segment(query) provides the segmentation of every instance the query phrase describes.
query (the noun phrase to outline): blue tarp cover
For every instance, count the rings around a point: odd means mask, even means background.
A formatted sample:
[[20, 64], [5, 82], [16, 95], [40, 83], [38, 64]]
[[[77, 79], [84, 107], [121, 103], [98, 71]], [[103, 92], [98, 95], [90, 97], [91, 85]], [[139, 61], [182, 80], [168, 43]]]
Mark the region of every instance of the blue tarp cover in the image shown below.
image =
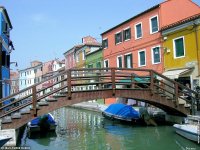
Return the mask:
[[117, 116], [124, 118], [128, 118], [137, 119], [140, 117], [139, 112], [138, 112], [130, 106], [128, 105], [118, 103], [116, 104], [111, 104], [104, 112]]
[[34, 125], [38, 125], [38, 124], [42, 118], [47, 116], [48, 118], [48, 123], [54, 125], [56, 122], [55, 121], [50, 114], [46, 114], [40, 117], [38, 117], [32, 120], [31, 123], [32, 127]]

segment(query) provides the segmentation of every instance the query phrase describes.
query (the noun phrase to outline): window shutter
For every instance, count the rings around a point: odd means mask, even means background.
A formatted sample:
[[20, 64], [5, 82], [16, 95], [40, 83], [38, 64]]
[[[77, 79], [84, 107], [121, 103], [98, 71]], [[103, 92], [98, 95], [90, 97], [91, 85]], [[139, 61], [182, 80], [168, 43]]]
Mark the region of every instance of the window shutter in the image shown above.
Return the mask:
[[6, 66], [6, 52], [4, 51], [2, 51], [2, 66]]
[[128, 32], [129, 34], [129, 39], [131, 39], [131, 28], [130, 27]]
[[115, 45], [117, 42], [117, 34], [115, 34]]
[[9, 69], [10, 65], [10, 55], [7, 55], [6, 58], [6, 65]]
[[127, 55], [124, 55], [124, 67], [127, 68]]
[[126, 39], [126, 35], [124, 34], [126, 34], [126, 30], [124, 30], [123, 33], [123, 41], [127, 40]]
[[132, 55], [133, 54], [130, 54], [130, 58], [131, 62], [130, 61], [131, 65], [131, 68], [133, 68]]

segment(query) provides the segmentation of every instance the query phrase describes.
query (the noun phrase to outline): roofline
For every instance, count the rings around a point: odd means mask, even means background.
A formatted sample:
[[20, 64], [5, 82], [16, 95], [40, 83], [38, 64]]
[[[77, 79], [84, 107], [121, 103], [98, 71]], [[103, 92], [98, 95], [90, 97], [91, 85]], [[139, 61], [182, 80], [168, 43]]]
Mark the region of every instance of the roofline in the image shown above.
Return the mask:
[[4, 13], [6, 16], [6, 17], [11, 29], [13, 29], [13, 27], [10, 20], [9, 16], [5, 7], [4, 6], [0, 6], [0, 8], [2, 8]]
[[19, 72], [27, 70], [38, 67], [44, 65], [42, 63], [36, 66], [30, 67], [25, 69], [19, 70]]
[[103, 50], [101, 46], [98, 50], [91, 52], [85, 55], [88, 56], [94, 54], [97, 52], [102, 51]]
[[174, 27], [188, 22], [195, 20], [199, 18], [200, 18], [200, 13], [194, 15], [183, 19], [169, 25], [162, 27], [160, 31], [163, 31]]
[[159, 4], [157, 5], [156, 5], [140, 13], [135, 16], [134, 16], [127, 20], [113, 27], [102, 33], [101, 32], [101, 37], [104, 33], [105, 34], [111, 31], [124, 24], [127, 23], [132, 20], [142, 15], [155, 9], [159, 7], [161, 5]]

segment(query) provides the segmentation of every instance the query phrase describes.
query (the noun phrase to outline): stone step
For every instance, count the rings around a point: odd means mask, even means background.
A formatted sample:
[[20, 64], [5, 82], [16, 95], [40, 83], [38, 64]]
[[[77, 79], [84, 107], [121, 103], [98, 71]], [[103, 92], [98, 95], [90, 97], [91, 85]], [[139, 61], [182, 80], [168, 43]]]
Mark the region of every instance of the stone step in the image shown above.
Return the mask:
[[15, 114], [14, 112], [11, 116], [12, 119], [20, 119], [21, 117], [21, 113], [17, 112]]
[[55, 95], [52, 97], [57, 98], [66, 97], [68, 95]]
[[28, 114], [32, 113], [29, 111], [31, 110], [27, 108], [25, 109], [21, 109], [20, 111], [21, 115]]
[[2, 119], [2, 124], [5, 124], [13, 122], [12, 121], [12, 120], [11, 116], [7, 116]]
[[47, 98], [46, 101], [49, 102], [54, 102], [58, 100], [54, 98], [53, 98]]
[[42, 106], [48, 106], [49, 105], [48, 102], [44, 101], [41, 101], [37, 103], [39, 104], [37, 105]]
[[[36, 104], [36, 109], [39, 110], [40, 108], [38, 104]], [[33, 110], [33, 106], [31, 104], [30, 106], [30, 110]]]

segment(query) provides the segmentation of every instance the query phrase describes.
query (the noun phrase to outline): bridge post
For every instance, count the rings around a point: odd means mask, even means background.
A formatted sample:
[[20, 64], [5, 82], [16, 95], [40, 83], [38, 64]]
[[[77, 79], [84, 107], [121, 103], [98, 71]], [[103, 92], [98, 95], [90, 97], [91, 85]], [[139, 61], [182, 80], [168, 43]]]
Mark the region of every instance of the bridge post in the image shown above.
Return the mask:
[[37, 103], [37, 99], [36, 90], [36, 86], [33, 86], [32, 89], [32, 100], [33, 110], [33, 114], [35, 118], [37, 115], [37, 107], [36, 109], [37, 105], [36, 107]]
[[67, 73], [67, 90], [68, 96], [68, 100], [71, 100], [71, 70], [68, 70]]
[[150, 85], [151, 95], [155, 94], [154, 93], [154, 79], [153, 70], [151, 70], [150, 73]]
[[131, 74], [131, 88], [135, 88], [135, 87], [134, 74]]
[[111, 74], [112, 88], [112, 92], [113, 90], [112, 95], [115, 96], [115, 91], [116, 87], [115, 80], [115, 68], [111, 68]]
[[175, 81], [174, 85], [175, 83], [175, 96], [176, 108], [179, 104], [178, 99], [179, 95], [178, 90], [178, 85]]

